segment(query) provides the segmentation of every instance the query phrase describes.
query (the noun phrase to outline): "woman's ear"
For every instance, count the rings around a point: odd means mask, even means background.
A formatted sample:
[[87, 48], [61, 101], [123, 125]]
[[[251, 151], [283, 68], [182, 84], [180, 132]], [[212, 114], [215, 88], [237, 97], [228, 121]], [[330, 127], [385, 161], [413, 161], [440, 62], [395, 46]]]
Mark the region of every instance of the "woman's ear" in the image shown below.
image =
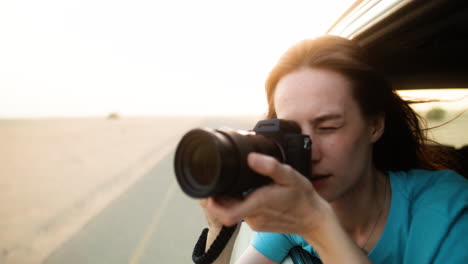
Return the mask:
[[380, 139], [384, 132], [385, 128], [385, 114], [381, 113], [383, 114], [378, 114], [370, 118], [371, 140], [372, 144], [373, 143], [377, 142]]

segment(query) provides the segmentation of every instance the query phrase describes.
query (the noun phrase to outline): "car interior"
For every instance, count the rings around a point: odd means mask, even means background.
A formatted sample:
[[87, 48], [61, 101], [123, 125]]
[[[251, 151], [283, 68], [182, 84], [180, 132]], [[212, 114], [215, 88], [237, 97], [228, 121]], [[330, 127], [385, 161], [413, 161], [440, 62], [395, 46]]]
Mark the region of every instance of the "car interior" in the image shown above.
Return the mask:
[[[468, 54], [465, 49], [468, 45], [468, 6], [466, 2], [458, 1], [410, 1], [405, 5], [351, 37], [356, 40], [369, 50], [377, 65], [387, 75], [398, 90], [429, 89], [468, 88]], [[452, 169], [467, 177], [468, 167], [467, 144], [456, 149], [452, 146], [445, 146], [439, 145], [434, 148], [447, 151], [456, 150], [454, 156], [458, 159], [452, 162]]]

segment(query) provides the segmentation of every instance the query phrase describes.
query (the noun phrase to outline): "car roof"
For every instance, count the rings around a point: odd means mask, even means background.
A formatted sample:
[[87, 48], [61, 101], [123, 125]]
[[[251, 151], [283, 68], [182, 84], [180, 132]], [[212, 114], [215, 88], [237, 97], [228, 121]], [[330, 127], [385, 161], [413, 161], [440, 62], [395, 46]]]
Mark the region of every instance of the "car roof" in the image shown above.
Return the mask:
[[357, 40], [360, 44], [368, 49], [372, 58], [380, 69], [384, 71], [398, 89], [442, 88], [468, 88], [468, 3], [464, 1], [449, 1], [445, 0], [417, 1], [400, 0], [390, 1], [368, 0], [369, 1], [359, 0], [354, 3], [337, 21], [328, 31], [329, 34], [341, 36]]

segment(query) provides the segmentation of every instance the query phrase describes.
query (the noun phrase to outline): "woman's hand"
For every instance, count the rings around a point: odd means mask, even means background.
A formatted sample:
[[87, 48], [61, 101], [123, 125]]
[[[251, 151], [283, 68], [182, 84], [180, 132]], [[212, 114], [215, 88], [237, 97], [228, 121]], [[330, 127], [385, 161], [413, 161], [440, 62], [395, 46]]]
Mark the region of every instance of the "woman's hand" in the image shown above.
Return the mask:
[[306, 178], [288, 165], [280, 163], [272, 157], [255, 153], [251, 153], [248, 157], [248, 163], [251, 169], [262, 175], [269, 177], [274, 181], [274, 183], [257, 189], [242, 200], [238, 199], [213, 198], [211, 197], [201, 202], [203, 207], [210, 217], [208, 221], [214, 225], [223, 224], [227, 226], [233, 225], [243, 220], [245, 220], [253, 230], [257, 231], [296, 234], [314, 233], [314, 230], [318, 230], [321, 223], [326, 219], [326, 215], [332, 211], [328, 203], [322, 198], [318, 194], [314, 189], [312, 183]]
[[210, 198], [206, 198], [204, 199], [200, 199], [199, 202], [201, 207], [202, 207], [205, 218], [209, 228], [212, 229], [221, 229], [222, 225], [207, 209], [209, 201]]
[[207, 197], [209, 198], [200, 199], [199, 202], [201, 207], [202, 207], [205, 217], [207, 223], [210, 230], [219, 230], [222, 228], [223, 224], [227, 226], [231, 226], [237, 223], [237, 222], [231, 224], [227, 224], [222, 221], [220, 221], [216, 215], [212, 213], [212, 209], [210, 209], [214, 207], [225, 206], [227, 207], [231, 205], [228, 205], [239, 201], [234, 198], [228, 197], [219, 198], [218, 196], [217, 198], [213, 197]]
[[203, 203], [206, 212], [209, 216], [213, 225], [222, 224], [230, 227], [244, 219], [254, 231], [271, 232], [287, 234], [296, 234], [302, 236], [317, 251], [324, 263], [370, 263], [367, 257], [352, 240], [342, 227], [328, 202], [321, 197], [315, 190], [311, 182], [288, 165], [279, 162], [271, 157], [259, 154], [251, 153], [248, 157], [248, 165], [255, 171], [260, 174], [273, 179], [274, 183], [257, 189], [243, 199], [226, 198], [208, 198]]
[[[207, 207], [211, 207], [208, 205], [213, 202], [213, 198], [208, 198], [206, 199], [201, 199], [200, 204], [204, 212], [207, 223], [209, 228], [209, 233], [208, 231], [207, 238], [205, 248], [205, 253], [209, 249], [221, 230], [223, 225], [215, 216], [211, 214]], [[239, 231], [240, 225], [239, 225], [236, 230], [233, 234], [229, 241], [224, 248], [213, 264], [225, 264], [230, 263], [231, 256], [235, 240]]]

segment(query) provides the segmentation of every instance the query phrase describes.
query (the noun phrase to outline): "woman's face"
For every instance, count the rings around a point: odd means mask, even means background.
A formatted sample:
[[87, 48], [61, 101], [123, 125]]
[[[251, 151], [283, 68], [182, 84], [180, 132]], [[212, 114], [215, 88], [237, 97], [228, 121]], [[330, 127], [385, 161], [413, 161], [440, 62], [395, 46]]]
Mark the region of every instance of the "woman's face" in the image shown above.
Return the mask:
[[364, 119], [357, 102], [353, 97], [349, 81], [341, 74], [326, 70], [308, 68], [304, 68], [286, 75], [278, 82], [274, 96], [274, 105], [278, 118], [296, 121], [302, 127], [302, 133], [310, 136], [312, 140], [311, 180], [314, 186], [321, 196], [331, 203], [344, 195], [362, 188], [365, 177], [370, 177], [372, 172], [372, 145], [380, 136], [383, 131], [383, 118], [375, 118], [371, 120]]

